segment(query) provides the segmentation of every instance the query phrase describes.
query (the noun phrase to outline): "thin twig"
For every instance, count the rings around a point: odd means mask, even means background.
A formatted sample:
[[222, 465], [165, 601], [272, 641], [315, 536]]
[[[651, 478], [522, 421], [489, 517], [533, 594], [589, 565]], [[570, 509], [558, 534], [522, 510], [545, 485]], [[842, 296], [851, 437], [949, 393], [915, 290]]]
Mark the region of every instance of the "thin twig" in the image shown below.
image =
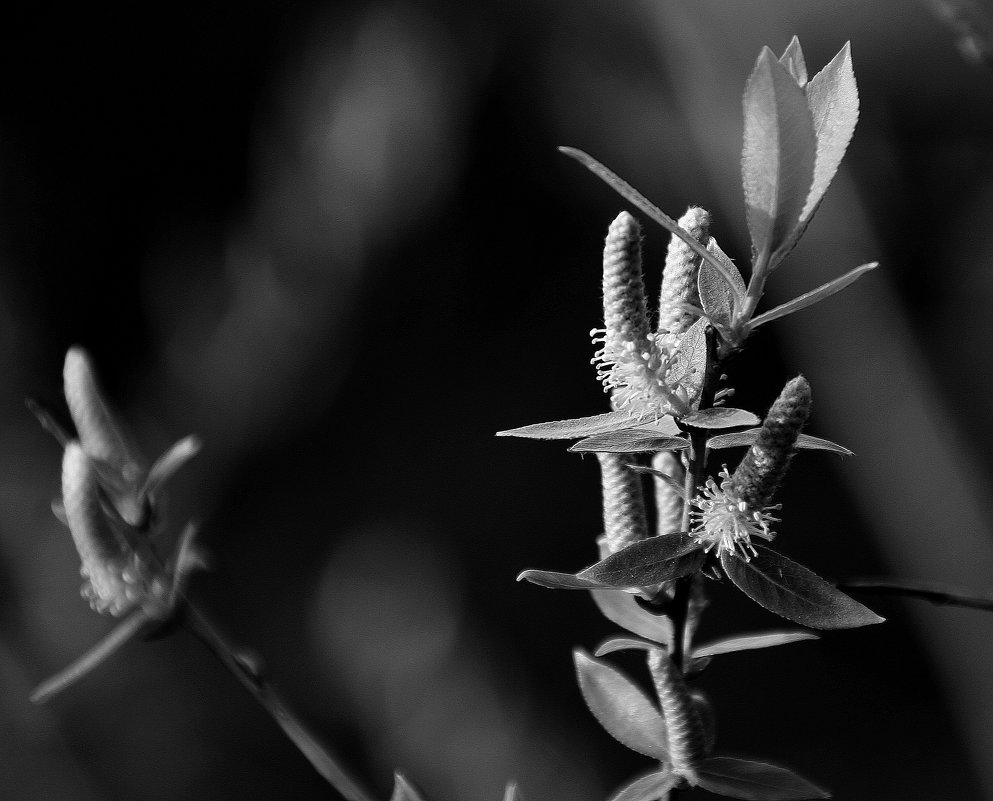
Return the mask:
[[857, 579], [837, 584], [839, 589], [860, 591], [876, 594], [901, 596], [922, 599], [936, 605], [955, 606], [993, 612], [993, 597], [971, 595], [962, 590], [923, 582], [911, 582], [865, 579]]
[[259, 702], [318, 772], [348, 801], [374, 801], [374, 797], [342, 768], [339, 760], [288, 707], [264, 672], [256, 657], [232, 645], [206, 616], [191, 603], [187, 602], [186, 619], [190, 629]]

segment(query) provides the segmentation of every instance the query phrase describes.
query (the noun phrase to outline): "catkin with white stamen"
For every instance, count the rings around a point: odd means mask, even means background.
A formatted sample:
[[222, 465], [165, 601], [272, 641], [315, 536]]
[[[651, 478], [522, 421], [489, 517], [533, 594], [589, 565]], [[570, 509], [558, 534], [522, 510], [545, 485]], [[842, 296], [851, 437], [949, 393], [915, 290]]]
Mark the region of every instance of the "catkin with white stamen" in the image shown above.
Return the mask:
[[634, 542], [643, 539], [648, 536], [646, 515], [641, 476], [628, 468], [627, 464], [635, 461], [630, 454], [598, 453], [597, 457], [600, 464], [603, 505], [604, 535], [608, 550], [613, 553]]
[[697, 779], [697, 772], [706, 755], [706, 736], [695, 705], [681, 673], [663, 649], [652, 649], [648, 655], [648, 664], [659, 700], [667, 731], [669, 756], [673, 772], [695, 785]]
[[750, 447], [731, 477], [731, 482], [738, 498], [752, 510], [760, 510], [769, 505], [775, 492], [785, 475], [790, 461], [796, 450], [796, 441], [809, 415], [811, 407], [811, 391], [809, 383], [803, 376], [798, 376], [787, 383], [765, 418], [755, 441]]
[[[658, 331], [680, 335], [692, 325], [696, 318], [680, 304], [700, 305], [697, 282], [701, 258], [681, 239], [673, 234], [669, 242], [663, 274], [663, 282], [660, 297]], [[699, 207], [690, 207], [678, 221], [679, 226], [705, 246], [709, 238], [710, 213]]]
[[[658, 477], [654, 477], [654, 489], [657, 518], [656, 530], [659, 535], [671, 534], [682, 530], [683, 511], [684, 503], [678, 492], [667, 482]], [[653, 469], [663, 472], [682, 484], [685, 474], [685, 470], [679, 457], [671, 451], [661, 451], [654, 455], [652, 465]]]

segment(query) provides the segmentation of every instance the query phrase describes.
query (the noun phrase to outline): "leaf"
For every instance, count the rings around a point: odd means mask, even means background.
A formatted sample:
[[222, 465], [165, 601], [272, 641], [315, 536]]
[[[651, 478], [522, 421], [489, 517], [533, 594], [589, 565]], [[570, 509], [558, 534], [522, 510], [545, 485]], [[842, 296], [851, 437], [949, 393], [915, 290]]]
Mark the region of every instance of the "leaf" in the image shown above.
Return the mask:
[[395, 771], [395, 782], [393, 791], [390, 801], [424, 801], [423, 797], [401, 773]]
[[574, 452], [627, 453], [654, 452], [665, 450], [681, 450], [689, 447], [689, 441], [683, 436], [662, 436], [657, 431], [637, 428], [611, 432], [587, 437], [572, 445], [568, 450]]
[[759, 261], [774, 254], [787, 243], [798, 225], [813, 181], [817, 145], [812, 118], [805, 93], [787, 70], [767, 47], [762, 51], [746, 84], [743, 100], [744, 132], [742, 171], [748, 227], [751, 235], [754, 257]]
[[746, 287], [738, 269], [727, 255], [722, 251], [714, 237], [710, 237], [706, 247], [724, 266], [726, 272], [733, 280], [733, 286], [729, 284], [714, 267], [704, 260], [701, 264], [698, 273], [698, 291], [704, 313], [715, 323], [726, 328], [731, 325], [735, 308], [743, 301], [746, 291]]
[[803, 799], [821, 799], [830, 797], [830, 793], [795, 774], [786, 768], [770, 764], [726, 757], [715, 757], [705, 759], [699, 771], [698, 786], [713, 793], [747, 801], [788, 801]]
[[539, 586], [556, 589], [580, 589], [584, 590], [599, 589], [609, 589], [615, 592], [617, 588], [612, 585], [606, 585], [600, 582], [584, 579], [575, 574], [557, 572], [534, 569], [528, 569], [520, 573], [517, 577], [517, 581], [526, 580]]
[[787, 69], [790, 74], [802, 89], [807, 83], [808, 79], [805, 61], [798, 37], [794, 36], [779, 60]]
[[96, 668], [142, 630], [149, 621], [149, 617], [143, 610], [139, 609], [128, 616], [87, 652], [61, 671], [40, 684], [31, 692], [30, 701], [39, 704], [44, 703], [58, 693], [75, 683]]
[[[615, 411], [592, 416], [534, 424], [514, 429], [497, 432], [496, 436], [508, 436], [535, 439], [574, 439], [638, 426], [638, 420], [626, 411]], [[673, 434], [679, 429], [673, 424]]]
[[[606, 183], [619, 194], [675, 236], [682, 240], [694, 253], [715, 267], [719, 273], [724, 274], [724, 266], [708, 252], [707, 248], [675, 221], [615, 173], [590, 155], [576, 148], [561, 146], [557, 149], [565, 155], [577, 161]], [[729, 284], [733, 283], [731, 276], [724, 276]]]
[[682, 422], [686, 425], [706, 429], [718, 429], [749, 425], [753, 426], [760, 422], [759, 418], [753, 413], [741, 409], [722, 407], [714, 407], [699, 411], [682, 418]]
[[[754, 443], [761, 428], [757, 427], [748, 430], [719, 435], [709, 438], [707, 444], [709, 449], [719, 449], [735, 447], [749, 446]], [[794, 446], [800, 449], [808, 449], [823, 450], [847, 456], [854, 455], [852, 451], [846, 448], [828, 440], [804, 434], [800, 434]]]
[[676, 493], [682, 500], [686, 501], [686, 493], [685, 488], [682, 482], [665, 472], [646, 465], [629, 464], [625, 466], [635, 472], [650, 474], [666, 482], [670, 489]]
[[653, 614], [639, 605], [634, 595], [614, 589], [604, 590], [591, 590], [591, 596], [603, 615], [613, 623], [633, 633], [652, 641], [668, 645], [672, 639], [672, 624], [667, 616]]
[[677, 778], [671, 771], [661, 770], [641, 776], [625, 784], [612, 795], [608, 801], [655, 801], [662, 798], [667, 798], [669, 792], [675, 785]]
[[707, 340], [706, 335], [707, 323], [706, 319], [698, 319], [680, 337], [673, 362], [668, 372], [667, 382], [677, 382], [685, 388], [691, 405], [698, 404], [707, 370]]
[[720, 561], [731, 581], [746, 595], [769, 611], [800, 624], [820, 629], [851, 628], [883, 622], [884, 619], [842, 592], [806, 568], [768, 548], [756, 546], [758, 555], [748, 561], [727, 552], [721, 554]]
[[826, 66], [809, 82], [806, 92], [817, 144], [813, 182], [800, 218], [805, 221], [811, 217], [835, 174], [854, 132], [859, 114], [859, 97], [851, 60], [850, 43], [846, 43], [830, 63]]
[[577, 578], [599, 582], [603, 585], [621, 588], [648, 586], [675, 579], [696, 571], [702, 564], [705, 556], [698, 541], [687, 534], [678, 533], [650, 537], [631, 544], [577, 574]]
[[580, 649], [576, 649], [573, 654], [578, 682], [584, 699], [590, 710], [606, 731], [625, 746], [637, 752], [661, 761], [668, 760], [666, 724], [661, 714], [644, 693], [620, 671], [607, 663], [594, 659]]
[[168, 479], [172, 477], [183, 465], [197, 454], [201, 447], [201, 441], [195, 436], [191, 435], [184, 438], [173, 445], [154, 462], [150, 468], [141, 492], [145, 496], [154, 498]]
[[804, 640], [819, 639], [818, 635], [808, 632], [799, 631], [795, 632], [772, 632], [724, 639], [705, 644], [692, 650], [692, 655], [696, 658], [707, 657], [734, 652], [767, 648]]
[[809, 307], [825, 299], [842, 290], [867, 273], [878, 266], [878, 262], [871, 262], [855, 268], [847, 273], [808, 292], [753, 318], [749, 324], [749, 328], [753, 330], [759, 326]]
[[660, 647], [656, 643], [639, 639], [624, 637], [612, 637], [601, 643], [594, 652], [594, 656], [601, 657], [614, 652], [622, 650], [640, 650], [649, 651], [656, 650]]

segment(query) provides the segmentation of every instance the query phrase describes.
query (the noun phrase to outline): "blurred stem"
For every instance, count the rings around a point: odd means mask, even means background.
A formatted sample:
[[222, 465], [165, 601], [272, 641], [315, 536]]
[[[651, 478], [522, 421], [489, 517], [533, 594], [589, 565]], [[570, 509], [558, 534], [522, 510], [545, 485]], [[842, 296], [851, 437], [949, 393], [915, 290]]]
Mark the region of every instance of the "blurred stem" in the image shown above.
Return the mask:
[[231, 644], [205, 615], [191, 603], [186, 601], [186, 621], [190, 629], [255, 698], [265, 709], [317, 771], [327, 781], [348, 801], [374, 801], [373, 796], [342, 768], [339, 761], [295, 715], [288, 707], [271, 682], [264, 674], [264, 669], [255, 655]]

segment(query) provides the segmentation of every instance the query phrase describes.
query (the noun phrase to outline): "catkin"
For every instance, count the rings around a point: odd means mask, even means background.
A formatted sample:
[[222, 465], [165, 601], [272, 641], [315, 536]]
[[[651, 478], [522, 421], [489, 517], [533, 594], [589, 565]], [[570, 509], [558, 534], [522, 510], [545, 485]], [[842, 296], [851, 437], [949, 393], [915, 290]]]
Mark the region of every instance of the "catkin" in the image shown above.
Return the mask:
[[[682, 529], [684, 501], [673, 487], [661, 478], [655, 477], [654, 482], [655, 501], [657, 514], [657, 533], [663, 535], [678, 532]], [[667, 474], [679, 482], [683, 481], [685, 471], [679, 457], [671, 451], [661, 451], [654, 455], [652, 465], [654, 469]]]
[[706, 737], [694, 703], [681, 673], [663, 649], [652, 649], [648, 656], [648, 664], [656, 689], [667, 730], [669, 756], [673, 772], [695, 784], [698, 770], [706, 755]]
[[757, 437], [734, 472], [731, 479], [737, 495], [752, 510], [757, 511], [769, 505], [776, 490], [784, 477], [790, 461], [796, 450], [795, 443], [809, 415], [811, 407], [811, 392], [809, 382], [802, 376], [798, 376], [787, 383], [765, 418]]
[[120, 540], [111, 527], [101, 506], [96, 473], [91, 460], [84, 452], [80, 444], [74, 440], [67, 444], [63, 458], [62, 487], [65, 516], [81, 560], [81, 575], [85, 578], [82, 593], [96, 611], [119, 616], [137, 604], [143, 595], [147, 577], [141, 564], [127, 546]]
[[639, 222], [627, 212], [621, 212], [610, 225], [605, 242], [603, 257], [603, 303], [605, 327], [604, 349], [608, 354], [631, 346], [640, 351], [646, 349], [650, 331], [642, 270], [641, 251], [641, 232]]
[[[681, 239], [673, 234], [668, 245], [659, 304], [659, 332], [668, 332], [672, 334], [682, 334], [694, 323], [695, 317], [683, 308], [681, 304], [700, 305], [697, 282], [701, 258]], [[699, 207], [690, 207], [678, 221], [679, 226], [705, 246], [709, 238], [710, 213]]]
[[644, 498], [641, 477], [625, 465], [634, 461], [631, 454], [598, 453], [597, 457], [600, 464], [603, 505], [604, 533], [608, 550], [613, 553], [634, 542], [645, 538], [648, 533]]

